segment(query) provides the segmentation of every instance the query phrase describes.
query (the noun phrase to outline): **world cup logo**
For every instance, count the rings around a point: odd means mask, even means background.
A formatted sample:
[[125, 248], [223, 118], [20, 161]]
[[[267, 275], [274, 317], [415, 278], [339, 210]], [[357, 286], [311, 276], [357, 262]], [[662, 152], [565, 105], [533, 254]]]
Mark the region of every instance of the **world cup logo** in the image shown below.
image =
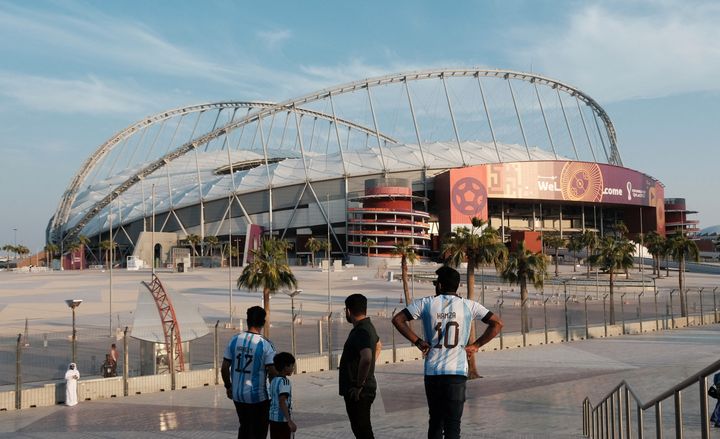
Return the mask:
[[600, 169], [597, 164], [573, 162], [567, 162], [562, 169], [560, 181], [563, 198], [570, 201], [585, 201], [596, 202], [600, 201], [602, 197], [603, 177]]
[[487, 200], [487, 191], [484, 185], [478, 179], [471, 177], [466, 177], [457, 181], [453, 186], [451, 193], [452, 203], [456, 210], [465, 215], [474, 216], [478, 215], [485, 207]]

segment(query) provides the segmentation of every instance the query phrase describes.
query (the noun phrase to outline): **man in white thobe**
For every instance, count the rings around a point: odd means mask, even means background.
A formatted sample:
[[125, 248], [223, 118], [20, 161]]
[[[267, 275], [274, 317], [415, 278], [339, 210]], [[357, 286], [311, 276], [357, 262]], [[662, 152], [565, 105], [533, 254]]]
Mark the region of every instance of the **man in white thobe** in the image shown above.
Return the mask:
[[75, 363], [70, 363], [69, 367], [65, 375], [66, 385], [66, 395], [65, 404], [68, 406], [74, 406], [78, 403], [77, 390], [77, 384], [80, 377], [77, 367]]

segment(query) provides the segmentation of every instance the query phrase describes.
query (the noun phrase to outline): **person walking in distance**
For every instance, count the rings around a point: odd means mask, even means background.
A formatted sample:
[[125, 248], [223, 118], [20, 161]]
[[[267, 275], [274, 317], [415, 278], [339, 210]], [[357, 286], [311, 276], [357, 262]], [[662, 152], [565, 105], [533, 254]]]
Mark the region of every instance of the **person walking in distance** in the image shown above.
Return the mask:
[[339, 393], [344, 399], [352, 431], [356, 438], [374, 438], [371, 422], [370, 410], [376, 395], [377, 385], [374, 374], [375, 362], [381, 348], [378, 335], [367, 313], [367, 298], [361, 294], [352, 294], [345, 299], [345, 316], [347, 321], [353, 325], [344, 345], [339, 366]]
[[270, 383], [270, 399], [271, 401], [269, 414], [270, 424], [270, 435], [271, 439], [291, 439], [291, 434], [298, 430], [292, 418], [292, 392], [291, 383], [288, 377], [293, 373], [295, 363], [295, 359], [292, 354], [285, 352], [281, 352], [274, 356], [274, 366], [278, 374]]
[[[474, 352], [494, 338], [501, 330], [503, 325], [500, 319], [479, 303], [459, 297], [456, 293], [460, 282], [460, 276], [457, 271], [444, 265], [436, 271], [437, 278], [434, 282], [437, 294], [433, 297], [427, 297], [416, 300], [392, 318], [393, 325], [400, 333], [422, 351], [425, 357], [424, 374], [424, 382], [429, 411], [428, 438], [459, 438], [461, 421], [464, 405], [468, 368], [467, 353]], [[471, 327], [475, 319], [480, 319], [488, 326], [481, 336], [473, 342], [468, 341]], [[424, 339], [417, 335], [407, 323], [415, 318], [422, 321]]]
[[111, 347], [109, 354], [111, 357], [112, 361], [116, 363], [117, 364], [119, 357], [116, 344], [112, 342]]
[[238, 439], [264, 439], [267, 435], [269, 424], [269, 410], [270, 404], [267, 387], [268, 377], [272, 378], [277, 375], [273, 361], [276, 353], [273, 344], [261, 335], [265, 323], [266, 311], [257, 305], [247, 309], [247, 322], [248, 330], [235, 335], [230, 341], [224, 352], [221, 373], [222, 379], [227, 392], [227, 397], [233, 400], [239, 420]]

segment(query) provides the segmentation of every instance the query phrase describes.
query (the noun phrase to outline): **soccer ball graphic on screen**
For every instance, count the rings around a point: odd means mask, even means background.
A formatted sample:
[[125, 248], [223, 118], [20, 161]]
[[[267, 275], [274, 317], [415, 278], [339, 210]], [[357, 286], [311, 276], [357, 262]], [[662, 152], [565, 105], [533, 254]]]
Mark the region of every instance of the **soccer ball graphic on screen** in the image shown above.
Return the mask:
[[465, 215], [478, 215], [484, 208], [487, 201], [487, 191], [484, 185], [478, 179], [471, 177], [466, 177], [457, 181], [453, 186], [451, 193], [452, 203], [456, 210]]

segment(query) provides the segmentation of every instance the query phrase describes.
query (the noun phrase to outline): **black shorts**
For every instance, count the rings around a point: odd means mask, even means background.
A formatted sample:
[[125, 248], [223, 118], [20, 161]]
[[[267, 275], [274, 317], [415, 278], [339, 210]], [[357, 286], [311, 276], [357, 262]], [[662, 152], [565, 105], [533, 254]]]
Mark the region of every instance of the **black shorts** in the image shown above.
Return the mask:
[[287, 422], [280, 422], [270, 421], [270, 439], [291, 439], [291, 431]]

